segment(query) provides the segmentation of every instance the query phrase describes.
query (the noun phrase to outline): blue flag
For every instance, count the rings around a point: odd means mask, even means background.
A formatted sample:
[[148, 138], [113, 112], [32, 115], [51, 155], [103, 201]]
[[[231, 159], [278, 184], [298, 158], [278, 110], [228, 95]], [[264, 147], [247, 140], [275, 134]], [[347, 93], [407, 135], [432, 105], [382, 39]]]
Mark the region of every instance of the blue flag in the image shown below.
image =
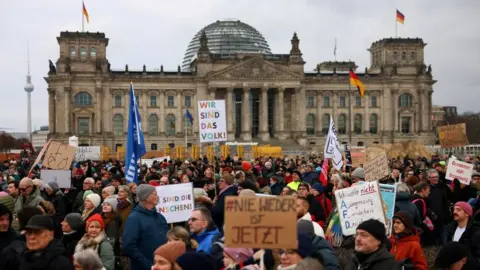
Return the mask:
[[138, 183], [138, 165], [137, 163], [140, 159], [146, 152], [143, 133], [141, 126], [141, 120], [138, 108], [138, 105], [134, 91], [133, 83], [131, 83], [130, 90], [130, 96], [129, 98], [130, 102], [128, 118], [128, 129], [126, 150], [125, 171], [125, 178], [128, 183], [133, 182]]
[[185, 116], [189, 121], [191, 124], [192, 126], [193, 124], [193, 118], [192, 116], [188, 110], [187, 108], [186, 111], [186, 116]]

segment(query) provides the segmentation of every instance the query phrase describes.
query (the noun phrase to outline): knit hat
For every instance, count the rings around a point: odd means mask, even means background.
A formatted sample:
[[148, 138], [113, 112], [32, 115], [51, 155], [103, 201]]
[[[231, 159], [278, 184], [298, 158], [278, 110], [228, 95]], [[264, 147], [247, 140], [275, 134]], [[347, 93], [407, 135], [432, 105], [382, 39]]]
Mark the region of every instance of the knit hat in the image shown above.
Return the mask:
[[85, 225], [80, 213], [70, 213], [65, 216], [65, 220], [72, 230], [73, 230], [77, 231], [82, 229]]
[[101, 201], [101, 199], [99, 195], [95, 193], [94, 193], [87, 195], [85, 198], [85, 200], [89, 200], [94, 206], [94, 208], [96, 208], [100, 205]]
[[365, 179], [365, 173], [363, 168], [359, 167], [357, 168], [352, 172], [351, 176], [357, 178], [361, 179]]
[[118, 201], [116, 198], [112, 197], [109, 197], [104, 200], [103, 204], [107, 203], [108, 204], [112, 207], [113, 212], [116, 212], [117, 210]]
[[251, 163], [250, 163], [246, 161], [242, 161], [242, 167], [243, 171], [248, 172], [246, 171], [250, 171], [252, 167]]
[[169, 262], [174, 263], [177, 258], [186, 252], [186, 246], [184, 242], [176, 241], [171, 241], [173, 242], [168, 242], [165, 244], [159, 247], [155, 250], [154, 254], [162, 257], [169, 261]]
[[141, 202], [146, 201], [151, 194], [156, 191], [155, 187], [152, 186], [147, 184], [142, 184], [138, 186], [136, 192], [138, 201]]
[[85, 200], [85, 199], [89, 194], [93, 194], [94, 192], [91, 190], [86, 190], [85, 192], [84, 190], [83, 196], [83, 200]]
[[155, 187], [160, 186], [160, 184], [158, 180], [151, 180], [147, 183], [150, 185]]
[[373, 236], [375, 238], [383, 243], [385, 242], [386, 238], [386, 230], [385, 225], [381, 222], [377, 220], [373, 219], [369, 219], [360, 223], [356, 229], [357, 231], [359, 230], [363, 230], [367, 232]]
[[464, 245], [458, 242], [450, 242], [442, 247], [438, 253], [437, 256], [435, 260], [435, 266], [442, 269], [450, 268], [451, 265], [459, 261], [468, 256], [468, 252], [469, 252], [468, 248]]
[[53, 191], [54, 192], [58, 191], [60, 189], [58, 183], [54, 181], [50, 181], [52, 182], [48, 182], [45, 187]]
[[297, 231], [300, 235], [300, 233], [305, 234], [311, 237], [312, 239], [315, 235], [314, 226], [312, 221], [308, 220], [302, 220], [302, 219], [297, 222]]
[[297, 253], [303, 258], [305, 258], [312, 254], [312, 253], [314, 250], [312, 242], [312, 239], [307, 235], [303, 233], [298, 233], [298, 242]]
[[409, 212], [405, 211], [398, 211], [398, 212], [394, 214], [393, 219], [399, 219], [404, 225], [406, 229], [411, 231], [413, 228], [413, 218], [411, 214]]
[[215, 261], [212, 256], [206, 253], [200, 252], [186, 252], [176, 259], [177, 264], [181, 267], [182, 270], [188, 270], [209, 269], [215, 270], [219, 268], [216, 265]]
[[454, 207], [455, 206], [456, 206], [460, 207], [470, 218], [473, 214], [473, 211], [471, 205], [469, 203], [462, 201], [455, 203]]
[[12, 214], [14, 212], [15, 202], [15, 200], [10, 195], [5, 192], [0, 192], [0, 204], [4, 204], [9, 210]]
[[255, 191], [254, 191], [250, 189], [244, 189], [237, 195], [240, 197], [249, 197], [256, 196], [256, 195]]
[[324, 189], [323, 185], [319, 183], [316, 183], [312, 185], [312, 189], [313, 189], [320, 193], [321, 194], [323, 193]]
[[253, 256], [253, 250], [248, 248], [234, 248], [224, 247], [224, 253], [225, 253], [232, 259], [237, 263], [240, 263], [246, 261], [248, 258]]
[[104, 228], [104, 222], [100, 214], [95, 214], [93, 215], [87, 219], [86, 224], [86, 229], [88, 229], [89, 224], [92, 222], [97, 222], [99, 223], [102, 230], [103, 232]]

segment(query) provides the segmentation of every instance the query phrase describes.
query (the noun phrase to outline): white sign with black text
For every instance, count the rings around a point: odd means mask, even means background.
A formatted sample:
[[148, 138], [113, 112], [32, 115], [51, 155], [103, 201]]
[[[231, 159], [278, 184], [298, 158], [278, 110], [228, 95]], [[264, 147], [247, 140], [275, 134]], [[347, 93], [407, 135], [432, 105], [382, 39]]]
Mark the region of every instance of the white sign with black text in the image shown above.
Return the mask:
[[58, 184], [60, 188], [71, 188], [71, 171], [69, 170], [50, 170], [45, 169], [41, 170], [41, 175], [40, 177], [42, 181], [46, 184], [53, 181], [57, 183]]

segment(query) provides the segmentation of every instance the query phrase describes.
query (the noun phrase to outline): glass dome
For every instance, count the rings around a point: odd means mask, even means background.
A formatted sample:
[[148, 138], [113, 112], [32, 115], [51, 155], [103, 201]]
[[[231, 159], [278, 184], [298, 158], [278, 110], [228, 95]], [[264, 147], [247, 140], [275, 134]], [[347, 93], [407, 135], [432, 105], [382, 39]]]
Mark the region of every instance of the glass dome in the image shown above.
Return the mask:
[[200, 37], [203, 31], [205, 31], [208, 41], [208, 46], [211, 53], [220, 54], [232, 54], [244, 52], [251, 52], [256, 53], [271, 54], [269, 46], [267, 42], [259, 31], [249, 25], [237, 20], [226, 20], [222, 21], [217, 21], [205, 27], [196, 34], [190, 43], [185, 54], [182, 65], [182, 70], [189, 70], [190, 64], [196, 57], [196, 55], [200, 46]]

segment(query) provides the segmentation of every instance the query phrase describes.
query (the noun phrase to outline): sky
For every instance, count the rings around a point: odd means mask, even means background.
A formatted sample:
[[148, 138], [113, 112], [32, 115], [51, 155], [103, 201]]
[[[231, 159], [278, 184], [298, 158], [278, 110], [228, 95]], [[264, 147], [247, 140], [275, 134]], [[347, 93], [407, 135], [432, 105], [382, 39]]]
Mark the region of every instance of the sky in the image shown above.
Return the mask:
[[[400, 10], [405, 16], [405, 25], [398, 25], [398, 36], [403, 37], [420, 37], [428, 44], [425, 48], [425, 63], [432, 66], [434, 79], [439, 81], [434, 85], [433, 104], [458, 106], [459, 112], [479, 111], [477, 103], [480, 98], [480, 82], [477, 78], [480, 73], [480, 37], [479, 0], [421, 0], [328, 0], [174, 0], [84, 0], [90, 16], [90, 24], [85, 23], [85, 31], [104, 32], [110, 40], [106, 53], [113, 69], [123, 69], [126, 63], [132, 69], [141, 69], [144, 63], [148, 69], [159, 68], [162, 64], [166, 70], [175, 70], [182, 61], [188, 45], [195, 34], [205, 26], [217, 20], [228, 19], [238, 19], [254, 27], [263, 34], [273, 53], [288, 53], [291, 47], [290, 40], [295, 31], [298, 35], [306, 71], [313, 71], [317, 63], [324, 61], [333, 61], [334, 40], [337, 39], [337, 61], [348, 61], [349, 57], [358, 65], [360, 70], [369, 65], [370, 57], [367, 50], [374, 41], [395, 35], [395, 9]], [[48, 124], [48, 101], [47, 84], [43, 78], [47, 75], [49, 58], [55, 63], [59, 56], [59, 49], [56, 38], [63, 31], [80, 31], [82, 23], [81, 0], [15, 0], [2, 3], [2, 15], [0, 19], [0, 97], [0, 130], [12, 132], [26, 132], [27, 110], [26, 94], [23, 89], [27, 70], [27, 48], [29, 43], [32, 82], [36, 86], [32, 96], [32, 129]]]

